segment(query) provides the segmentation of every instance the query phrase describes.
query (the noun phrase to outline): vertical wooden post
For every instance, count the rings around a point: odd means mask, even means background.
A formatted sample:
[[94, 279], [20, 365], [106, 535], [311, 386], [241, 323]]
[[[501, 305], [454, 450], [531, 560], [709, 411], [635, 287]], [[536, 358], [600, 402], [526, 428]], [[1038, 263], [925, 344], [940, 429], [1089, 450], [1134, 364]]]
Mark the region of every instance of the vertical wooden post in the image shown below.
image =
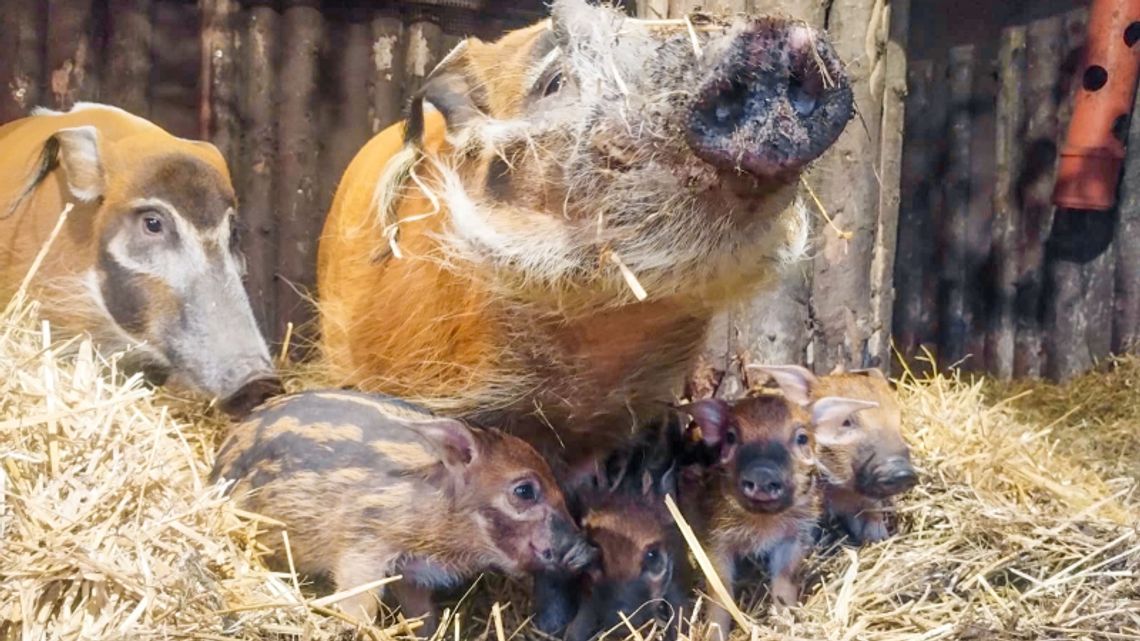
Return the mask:
[[935, 79], [935, 65], [929, 59], [908, 62], [907, 81], [908, 87], [900, 181], [900, 205], [894, 274], [896, 301], [894, 305], [893, 332], [896, 348], [902, 358], [912, 369], [924, 338], [923, 310], [928, 303], [924, 294], [924, 274], [930, 267], [925, 259], [929, 253], [933, 194], [938, 190], [932, 187], [938, 140], [942, 137], [939, 124], [932, 118], [934, 85], [942, 79]]
[[879, 166], [878, 177], [880, 184], [877, 222], [871, 267], [871, 332], [868, 344], [868, 352], [879, 355], [880, 364], [885, 371], [890, 363], [893, 309], [895, 299], [894, 276], [894, 264], [896, 259], [901, 192], [902, 155], [907, 89], [907, 48], [910, 19], [910, 0], [894, 0], [886, 6], [887, 12], [884, 20], [889, 29], [884, 57], [881, 138], [879, 142]]
[[151, 16], [152, 6], [151, 0], [111, 0], [108, 14], [110, 25], [103, 77], [101, 101], [112, 104], [145, 118], [150, 118], [148, 84], [150, 75], [152, 30]]
[[49, 93], [53, 107], [63, 110], [70, 109], [76, 101], [93, 99], [97, 96], [96, 53], [93, 32], [94, 7], [91, 0], [50, 0], [39, 3], [38, 10], [42, 11], [46, 5], [48, 17], [46, 38], [48, 83]]
[[939, 299], [940, 305], [938, 359], [941, 366], [956, 366], [965, 356], [966, 340], [971, 324], [969, 309], [966, 303], [966, 265], [967, 225], [970, 215], [971, 152], [971, 104], [975, 58], [975, 46], [968, 44], [951, 48], [949, 54], [949, 80], [950, 102], [949, 127], [947, 131], [949, 149], [945, 185], [946, 216], [942, 228]]
[[405, 70], [404, 100], [406, 101], [422, 84], [424, 80], [443, 56], [442, 47], [442, 31], [439, 25], [425, 16], [413, 20], [407, 29], [405, 54], [404, 58]]
[[1026, 32], [1023, 26], [1012, 26], [1002, 33], [998, 69], [1000, 86], [998, 94], [995, 148], [996, 163], [992, 252], [994, 271], [994, 297], [987, 330], [986, 359], [987, 368], [991, 375], [1004, 380], [1009, 379], [1013, 373], [1015, 328], [1014, 323], [1014, 304], [1017, 282], [1017, 249], [1016, 237], [1020, 219], [1015, 179], [1022, 166], [1023, 129], [1025, 125], [1025, 107], [1021, 100], [1025, 85], [1026, 61]]
[[1042, 295], [1045, 239], [1048, 235], [1052, 219], [1051, 195], [1055, 172], [1057, 128], [1057, 105], [1056, 92], [1063, 42], [1063, 25], [1060, 16], [1035, 21], [1028, 26], [1026, 41], [1027, 79], [1024, 97], [1027, 113], [1024, 162], [1016, 178], [1019, 198], [1022, 204], [1018, 234], [1018, 244], [1021, 250], [1014, 310], [1017, 329], [1015, 342], [1014, 375], [1020, 377], [1040, 376], [1043, 370]]
[[243, 249], [248, 267], [247, 284], [254, 310], [264, 333], [271, 341], [277, 336], [275, 276], [279, 235], [274, 206], [277, 133], [276, 129], [277, 101], [275, 94], [277, 75], [279, 13], [269, 4], [256, 4], [249, 7], [242, 56], [242, 110], [244, 127], [238, 189], [248, 233], [243, 236]]
[[318, 217], [324, 217], [341, 176], [356, 153], [369, 139], [372, 131], [370, 113], [372, 109], [373, 47], [370, 13], [359, 8], [327, 14], [327, 36], [322, 48], [322, 69], [324, 80], [320, 97], [320, 130], [325, 143], [320, 162], [320, 182], [317, 203]]
[[201, 63], [200, 16], [198, 5], [171, 0], [154, 0], [152, 16], [152, 39], [150, 72], [148, 84], [151, 119], [174, 135], [187, 138], [197, 138], [200, 134], [197, 108], [201, 89], [198, 84], [201, 79], [199, 68]]
[[46, 55], [46, 15], [40, 0], [17, 0], [6, 3], [0, 15], [0, 43], [4, 43], [4, 51], [0, 58], [0, 122], [6, 122], [25, 116], [34, 107], [42, 103], [44, 79], [44, 62]]
[[[888, 354], [870, 352], [873, 317], [871, 302], [871, 264], [879, 211], [879, 182], [876, 174], [881, 121], [883, 58], [878, 34], [883, 33], [884, 5], [883, 0], [836, 0], [831, 3], [828, 32], [839, 56], [845, 63], [853, 89], [858, 115], [805, 179], [812, 185], [836, 225], [822, 227], [818, 235], [812, 290], [814, 320], [818, 329], [813, 347], [815, 371], [826, 371], [840, 363], [855, 366], [886, 366]], [[851, 236], [845, 238], [837, 229]]]
[[233, 172], [240, 159], [240, 118], [238, 112], [238, 5], [236, 0], [202, 0], [201, 51], [201, 92], [199, 104], [199, 136], [214, 143], [226, 158]]
[[373, 18], [371, 26], [372, 40], [371, 58], [372, 66], [370, 74], [373, 78], [372, 93], [371, 129], [374, 134], [400, 119], [403, 110], [405, 91], [405, 75], [404, 54], [406, 47], [404, 40], [404, 26], [399, 17], [383, 15], [378, 15]]
[[[1049, 298], [1046, 302], [1047, 375], [1053, 380], [1064, 381], [1092, 367], [1096, 361], [1107, 356], [1111, 347], [1114, 252], [1108, 241], [1113, 218], [1109, 213], [1056, 210], [1046, 253]], [[1080, 81], [1087, 26], [1087, 13], [1082, 9], [1064, 15], [1065, 71], [1059, 86], [1064, 89], [1058, 111], [1058, 146], [1062, 145], [1073, 111], [1073, 97]], [[1091, 255], [1094, 250], [1100, 250], [1098, 255]]]
[[1140, 94], [1138, 94], [1130, 123], [1127, 154], [1120, 188], [1117, 226], [1115, 231], [1114, 256], [1115, 263], [1112, 350], [1119, 353], [1140, 351], [1140, 242], [1135, 242], [1140, 236]]
[[318, 7], [308, 2], [299, 1], [287, 4], [283, 12], [282, 31], [283, 44], [278, 91], [279, 110], [278, 125], [277, 183], [275, 189], [275, 223], [280, 228], [277, 260], [278, 276], [276, 287], [278, 331], [283, 331], [286, 323], [292, 322], [298, 329], [312, 318], [312, 312], [306, 298], [315, 282], [315, 249], [321, 228], [322, 214], [317, 205], [318, 148], [316, 103], [319, 49], [323, 31], [323, 20]]

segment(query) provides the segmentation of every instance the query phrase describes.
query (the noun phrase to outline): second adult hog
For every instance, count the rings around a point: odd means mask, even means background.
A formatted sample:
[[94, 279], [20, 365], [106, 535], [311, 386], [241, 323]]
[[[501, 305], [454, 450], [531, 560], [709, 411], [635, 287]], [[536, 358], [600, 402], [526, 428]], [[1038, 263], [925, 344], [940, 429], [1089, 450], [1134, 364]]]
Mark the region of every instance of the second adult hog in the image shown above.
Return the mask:
[[[236, 481], [233, 491], [240, 506], [284, 523], [298, 572], [309, 575], [330, 575], [338, 589], [347, 589], [391, 575], [404, 576], [391, 587], [406, 616], [428, 615], [428, 630], [436, 625], [431, 590], [452, 585], [483, 571], [495, 570], [511, 574], [538, 570], [579, 569], [592, 560], [591, 550], [569, 515], [562, 494], [547, 463], [523, 440], [494, 430], [473, 429], [456, 420], [436, 417], [418, 407], [392, 398], [345, 391], [318, 391], [293, 395], [271, 401], [233, 429], [220, 450], [212, 477]], [[378, 611], [378, 594], [363, 593], [339, 602], [346, 613], [372, 621]], [[282, 561], [280, 532], [270, 532], [264, 539]]]
[[807, 369], [797, 366], [758, 367], [775, 378], [786, 395], [795, 402], [807, 405], [827, 396], [839, 396], [874, 402], [877, 406], [858, 413], [831, 429], [817, 431], [817, 463], [823, 475], [824, 508], [828, 516], [838, 521], [856, 543], [876, 542], [889, 537], [886, 517], [892, 497], [907, 491], [917, 483], [917, 476], [911, 461], [909, 448], [901, 435], [901, 411], [894, 392], [884, 374], [878, 369], [844, 371], [838, 370], [827, 376], [816, 377]]
[[[794, 605], [799, 597], [798, 569], [811, 544], [811, 532], [820, 517], [819, 496], [815, 486], [813, 429], [828, 429], [871, 404], [861, 401], [839, 398], [820, 399], [809, 411], [781, 395], [764, 395], [746, 398], [731, 404], [716, 398], [697, 401], [679, 408], [694, 418], [704, 443], [716, 452], [716, 461], [706, 478], [697, 501], [690, 504], [690, 520], [698, 522], [717, 574], [732, 589], [738, 563], [744, 559], [764, 557], [770, 580], [770, 593], [775, 604]], [[718, 626], [726, 634], [732, 621], [726, 609], [713, 608], [709, 622]]]

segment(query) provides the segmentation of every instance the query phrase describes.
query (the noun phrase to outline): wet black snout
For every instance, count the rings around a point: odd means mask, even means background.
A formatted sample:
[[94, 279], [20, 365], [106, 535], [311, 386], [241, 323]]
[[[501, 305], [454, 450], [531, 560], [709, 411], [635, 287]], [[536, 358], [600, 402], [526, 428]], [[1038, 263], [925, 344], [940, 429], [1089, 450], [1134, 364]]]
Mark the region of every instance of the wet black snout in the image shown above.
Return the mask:
[[260, 376], [249, 381], [240, 386], [236, 392], [222, 401], [220, 405], [221, 409], [234, 419], [242, 419], [258, 406], [267, 400], [284, 392], [284, 388], [280, 379], [274, 376]]
[[836, 140], [853, 114], [853, 99], [847, 77], [833, 49], [823, 36], [803, 24], [765, 17], [755, 21], [724, 48], [726, 53], [710, 73], [692, 108], [689, 122], [688, 143], [697, 156], [720, 169], [742, 171], [758, 177], [776, 177], [794, 172], [819, 156]]
[[778, 503], [784, 500], [789, 493], [789, 484], [785, 478], [784, 471], [775, 465], [761, 463], [742, 471], [739, 482], [741, 494], [749, 500], [760, 503]]

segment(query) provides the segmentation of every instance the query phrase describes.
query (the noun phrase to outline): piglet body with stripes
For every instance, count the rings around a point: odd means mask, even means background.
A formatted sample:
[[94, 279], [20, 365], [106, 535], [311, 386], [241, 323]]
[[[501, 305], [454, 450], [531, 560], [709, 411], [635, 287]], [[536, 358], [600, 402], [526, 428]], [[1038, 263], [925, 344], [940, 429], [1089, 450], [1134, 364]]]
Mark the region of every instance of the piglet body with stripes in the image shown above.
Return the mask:
[[[515, 574], [541, 570], [578, 569], [590, 561], [591, 550], [569, 516], [562, 494], [547, 463], [524, 441], [496, 430], [473, 429], [456, 420], [437, 417], [420, 408], [394, 398], [343, 391], [316, 391], [282, 397], [265, 404], [246, 421], [233, 427], [220, 450], [212, 478], [233, 481], [232, 494], [242, 508], [282, 522], [288, 534], [293, 559], [299, 574], [330, 576], [338, 590], [346, 590], [397, 574], [404, 578], [389, 585], [406, 616], [427, 615], [428, 633], [437, 623], [431, 591], [458, 583], [486, 570]], [[349, 615], [371, 621], [377, 613], [380, 593], [370, 590], [337, 603]], [[262, 541], [277, 553], [270, 561], [284, 566], [285, 556], [280, 531], [269, 531]]]

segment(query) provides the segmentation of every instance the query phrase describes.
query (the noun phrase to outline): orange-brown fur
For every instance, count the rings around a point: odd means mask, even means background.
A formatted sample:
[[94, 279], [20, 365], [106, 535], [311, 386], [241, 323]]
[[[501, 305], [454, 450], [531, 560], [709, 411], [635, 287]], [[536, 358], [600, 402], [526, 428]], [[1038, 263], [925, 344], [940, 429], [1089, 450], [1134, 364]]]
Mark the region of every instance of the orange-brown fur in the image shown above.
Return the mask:
[[[405, 124], [397, 124], [372, 139], [351, 163], [332, 203], [319, 246], [318, 275], [322, 345], [325, 360], [339, 382], [414, 400], [438, 411], [500, 425], [536, 445], [557, 463], [577, 464], [611, 448], [660, 411], [654, 402], [673, 397], [702, 345], [710, 318], [726, 302], [771, 279], [782, 254], [803, 235], [802, 212], [793, 206], [794, 175], [749, 182], [686, 157], [673, 169], [678, 193], [687, 189], [681, 215], [661, 211], [664, 220], [687, 220], [693, 238], [726, 230], [712, 250], [682, 267], [666, 265], [677, 248], [693, 245], [678, 232], [647, 238], [650, 219], [613, 242], [674, 243], [657, 248], [639, 275], [649, 291], [648, 299], [638, 302], [623, 279], [607, 242], [584, 240], [584, 228], [603, 230], [601, 215], [570, 188], [558, 165], [557, 151], [541, 147], [559, 134], [538, 141], [479, 144], [476, 134], [429, 108], [415, 131], [414, 149], [404, 145]], [[573, 269], [556, 277], [518, 267], [507, 260], [480, 259], [455, 246], [454, 210], [443, 187], [458, 180], [467, 199], [491, 203], [487, 178], [499, 161], [511, 168], [511, 199], [494, 201], [498, 223], [512, 235], [528, 230], [536, 240], [566, 232], [585, 258]], [[530, 89], [521, 82], [533, 60], [530, 52], [552, 28], [545, 22], [510, 33], [492, 44], [470, 39], [433, 73], [433, 81], [464, 83], [457, 95], [478, 95], [480, 118], [507, 126], [524, 116]], [[640, 151], [615, 148], [602, 138], [578, 143], [620, 165], [630, 153], [636, 166], [655, 162], [654, 142]], [[653, 27], [654, 35], [672, 30], [678, 56], [692, 61], [687, 31], [680, 27]], [[706, 202], [723, 203], [716, 225], [710, 224], [700, 208]], [[398, 173], [406, 161], [408, 175], [394, 180], [388, 172]], [[596, 181], [609, 180], [609, 169], [598, 168]], [[674, 131], [673, 148], [686, 148]], [[702, 193], [690, 184], [709, 185]]]

